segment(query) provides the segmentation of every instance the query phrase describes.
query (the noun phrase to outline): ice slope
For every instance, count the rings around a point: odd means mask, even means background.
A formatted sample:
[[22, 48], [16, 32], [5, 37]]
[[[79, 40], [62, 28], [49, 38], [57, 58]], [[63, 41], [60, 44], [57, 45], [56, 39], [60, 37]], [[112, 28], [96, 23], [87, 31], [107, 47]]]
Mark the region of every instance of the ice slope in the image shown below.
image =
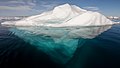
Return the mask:
[[99, 14], [101, 13], [95, 12], [93, 12], [89, 11], [85, 13], [73, 18], [73, 19], [70, 20], [66, 22], [61, 24], [60, 26], [96, 26], [107, 25], [111, 25], [114, 23], [105, 17], [106, 16]]
[[[113, 22], [108, 19], [103, 15], [97, 12], [88, 11], [80, 8], [79, 7], [74, 5], [64, 4], [65, 5], [61, 5], [56, 7], [52, 10], [47, 12], [42, 13], [42, 14], [29, 17], [23, 20], [17, 21], [16, 21], [14, 25], [17, 26], [43, 26], [58, 27], [73, 26], [94, 26], [109, 25], [114, 24]], [[10, 25], [12, 24], [6, 23], [2, 23], [2, 25]]]

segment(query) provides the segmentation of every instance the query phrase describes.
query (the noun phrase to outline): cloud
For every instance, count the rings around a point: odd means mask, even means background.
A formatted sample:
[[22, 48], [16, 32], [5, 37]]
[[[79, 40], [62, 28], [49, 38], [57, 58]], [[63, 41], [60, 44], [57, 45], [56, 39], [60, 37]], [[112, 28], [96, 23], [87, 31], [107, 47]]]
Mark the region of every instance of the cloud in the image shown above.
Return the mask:
[[29, 10], [33, 9], [34, 5], [35, 6], [37, 5], [31, 0], [25, 0], [27, 1], [23, 0], [11, 0], [4, 2], [0, 2], [0, 10]]
[[28, 6], [16, 6], [12, 7], [8, 6], [0, 6], [0, 10], [30, 10], [32, 9]]
[[[11, 15], [9, 16], [13, 15], [29, 15], [34, 14], [40, 12], [37, 10], [33, 8], [37, 5], [36, 4], [34, 0], [7, 0], [5, 1], [0, 1], [0, 12], [1, 14], [0, 15]], [[8, 11], [9, 11], [9, 12], [8, 13]], [[19, 14], [17, 14], [17, 13], [18, 13]]]
[[10, 7], [19, 6], [27, 6], [25, 5], [30, 6], [31, 6], [31, 7], [36, 5], [35, 2], [36, 1], [28, 0], [11, 0], [7, 1], [4, 1], [6, 2], [0, 1], [0, 6], [12, 6]]
[[47, 11], [60, 4], [59, 2], [55, 1], [50, 1], [46, 0], [48, 1], [40, 0], [5, 0], [7, 1], [2, 0], [1, 2], [0, 0], [0, 13], [3, 13], [1, 14], [0, 15], [30, 15], [39, 14], [45, 11]]
[[24, 10], [27, 9], [25, 10], [30, 9], [43, 10], [47, 10], [52, 8], [57, 5], [58, 5], [58, 2], [54, 1], [50, 1], [36, 0], [7, 0], [5, 1], [0, 1], [0, 10], [5, 10], [3, 9], [7, 10], [5, 9], [10, 10], [22, 10], [22, 9]]
[[93, 11], [97, 11], [101, 10], [97, 7], [87, 6], [89, 7], [82, 7], [85, 9]]
[[38, 5], [37, 3], [36, 5], [36, 9], [43, 10], [45, 10], [54, 9], [52, 8], [60, 4], [60, 2], [54, 1], [47, 1], [49, 2], [43, 1], [39, 1]]
[[23, 5], [21, 4], [25, 5], [34, 6], [37, 5], [33, 2], [35, 1], [30, 1], [28, 0], [27, 2], [23, 1], [8, 1], [9, 4], [20, 4]]

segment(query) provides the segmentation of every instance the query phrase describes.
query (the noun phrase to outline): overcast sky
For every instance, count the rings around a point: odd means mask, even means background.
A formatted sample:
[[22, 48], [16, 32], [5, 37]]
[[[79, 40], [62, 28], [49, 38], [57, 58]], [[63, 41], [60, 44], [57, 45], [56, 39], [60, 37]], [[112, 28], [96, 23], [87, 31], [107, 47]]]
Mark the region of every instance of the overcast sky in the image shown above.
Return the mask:
[[97, 11], [107, 16], [120, 16], [120, 0], [0, 0], [0, 16], [27, 16], [39, 14], [42, 12], [47, 11], [51, 9], [53, 9], [53, 7], [63, 4], [67, 3], [76, 5], [80, 7], [88, 10]]

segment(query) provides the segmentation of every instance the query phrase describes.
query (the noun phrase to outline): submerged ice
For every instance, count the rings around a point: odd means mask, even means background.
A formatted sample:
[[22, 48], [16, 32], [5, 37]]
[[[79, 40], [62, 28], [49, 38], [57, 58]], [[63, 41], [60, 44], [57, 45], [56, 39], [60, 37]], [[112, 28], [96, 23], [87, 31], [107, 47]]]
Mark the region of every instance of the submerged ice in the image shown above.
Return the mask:
[[78, 47], [82, 47], [82, 46], [85, 42], [86, 40], [84, 39], [90, 39], [94, 38], [103, 32], [111, 28], [111, 26], [103, 26], [101, 27], [77, 27], [75, 28], [71, 27], [67, 28], [63, 28], [53, 27], [55, 28], [47, 27], [19, 27], [11, 28], [10, 31], [11, 31], [16, 35], [21, 38], [25, 41], [28, 42], [44, 52], [50, 56], [52, 60], [58, 63], [64, 64], [68, 62], [73, 56], [75, 52]]

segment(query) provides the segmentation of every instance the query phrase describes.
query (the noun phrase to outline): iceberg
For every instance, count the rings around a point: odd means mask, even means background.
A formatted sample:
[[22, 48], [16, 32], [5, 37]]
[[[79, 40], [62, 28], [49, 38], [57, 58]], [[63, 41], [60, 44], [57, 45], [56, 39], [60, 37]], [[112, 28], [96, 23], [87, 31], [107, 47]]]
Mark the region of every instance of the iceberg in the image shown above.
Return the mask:
[[97, 12], [89, 11], [83, 9], [75, 5], [63, 4], [65, 5], [61, 5], [56, 7], [52, 10], [51, 11], [43, 12], [42, 14], [38, 15], [31, 16], [25, 19], [18, 21], [17, 21], [13, 24], [12, 24], [8, 22], [5, 22], [1, 24], [3, 25], [7, 25], [22, 26], [44, 26], [55, 27], [59, 27], [74, 26], [98, 26], [107, 25], [111, 25], [115, 23], [113, 22], [105, 17], [105, 16]]
[[[58, 63], [65, 64], [72, 58], [75, 52], [78, 47], [82, 47], [83, 45], [86, 41], [86, 39], [92, 39], [111, 28], [111, 26], [107, 26], [115, 23], [113, 22], [108, 19], [103, 15], [97, 12], [88, 11], [80, 8], [80, 7], [73, 5], [66, 4], [55, 7], [53, 10], [46, 12], [45, 12], [39, 15], [32, 16], [22, 20], [14, 22], [11, 25], [11, 22], [5, 22], [1, 24], [3, 25], [16, 26], [10, 29], [10, 31], [14, 33], [14, 34], [20, 38], [21, 38], [25, 41], [35, 46], [39, 49], [46, 53], [54, 61]], [[30, 27], [26, 27], [27, 26], [31, 26]], [[24, 27], [22, 26], [26, 26]]]

